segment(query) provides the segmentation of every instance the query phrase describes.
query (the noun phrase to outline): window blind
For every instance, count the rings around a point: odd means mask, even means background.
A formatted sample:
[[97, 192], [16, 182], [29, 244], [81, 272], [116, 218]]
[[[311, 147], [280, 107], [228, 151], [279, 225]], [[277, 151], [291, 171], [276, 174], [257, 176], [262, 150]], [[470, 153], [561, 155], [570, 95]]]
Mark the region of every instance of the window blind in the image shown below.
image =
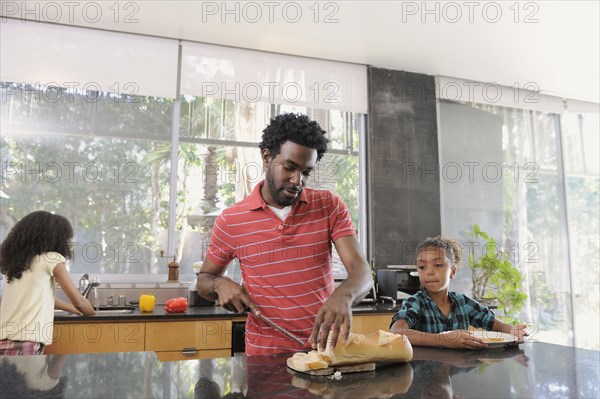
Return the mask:
[[512, 87], [506, 86], [493, 82], [480, 82], [443, 76], [436, 76], [436, 94], [438, 98], [453, 101], [470, 102], [515, 108], [526, 109], [554, 113], [561, 113], [564, 107], [563, 98], [541, 94], [535, 82], [516, 84]]
[[155, 96], [172, 98], [176, 96], [176, 88], [178, 53], [178, 41], [174, 40], [44, 23], [8, 19], [0, 24], [0, 79], [3, 81], [25, 83], [44, 86], [52, 86], [100, 91], [118, 94], [129, 94]]
[[279, 104], [298, 105], [324, 109], [334, 109], [367, 114], [367, 79], [366, 66], [360, 65], [294, 56], [190, 42], [182, 42], [181, 94], [208, 97], [219, 97], [236, 101], [257, 102], [267, 102]]

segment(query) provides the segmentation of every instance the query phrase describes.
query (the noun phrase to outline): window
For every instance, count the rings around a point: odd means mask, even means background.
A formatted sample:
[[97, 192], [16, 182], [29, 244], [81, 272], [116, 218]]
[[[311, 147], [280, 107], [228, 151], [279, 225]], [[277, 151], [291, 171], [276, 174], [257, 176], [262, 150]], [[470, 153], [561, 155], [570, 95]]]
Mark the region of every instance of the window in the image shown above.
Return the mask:
[[[246, 197], [263, 178], [262, 163], [258, 146], [264, 128], [272, 117], [284, 112], [301, 112], [316, 120], [328, 133], [331, 147], [318, 164], [309, 181], [309, 187], [332, 190], [343, 198], [348, 207], [356, 229], [360, 229], [359, 196], [359, 168], [358, 139], [361, 114], [260, 103], [234, 102], [230, 100], [190, 96], [185, 96], [182, 100], [182, 109], [179, 146], [178, 194], [176, 228], [176, 246], [181, 254], [181, 273], [192, 273], [192, 264], [203, 260], [215, 219], [223, 209]], [[343, 278], [347, 272], [334, 252], [334, 269], [336, 277]], [[228, 276], [239, 281], [239, 266], [235, 264], [226, 271]]]
[[[367, 107], [365, 66], [139, 35], [8, 19], [2, 27], [1, 126], [0, 240], [4, 238], [14, 223], [32, 210], [44, 209], [65, 215], [75, 227], [75, 260], [69, 265], [72, 273], [104, 274], [108, 282], [122, 281], [121, 274], [129, 274], [132, 281], [164, 281], [168, 263], [175, 255], [181, 263], [180, 280], [192, 280], [192, 264], [203, 259], [203, 250], [218, 212], [247, 195], [263, 175], [257, 146], [261, 133], [271, 117], [285, 111], [304, 112], [321, 123], [331, 136], [330, 153], [321, 162], [312, 186], [334, 189], [346, 200], [358, 230], [360, 220], [358, 143]], [[336, 274], [344, 274], [337, 261]]]
[[[460, 165], [478, 161], [479, 169], [474, 169], [473, 180], [462, 184], [441, 173], [443, 233], [465, 242], [469, 240], [464, 233], [475, 222], [498, 239], [510, 254], [513, 262], [525, 276], [523, 289], [529, 296], [518, 320], [535, 324], [535, 339], [546, 342], [595, 349], [599, 348], [599, 267], [598, 138], [598, 113], [576, 114], [548, 112], [477, 103], [455, 103], [440, 101], [440, 119], [441, 167], [453, 162]], [[453, 288], [470, 294], [470, 272], [465, 262]], [[501, 179], [496, 179], [496, 173], [485, 173], [485, 165], [501, 165]]]
[[573, 278], [572, 286], [573, 292], [574, 338], [576, 346], [599, 350], [599, 345], [600, 285], [600, 235], [599, 172], [598, 139], [600, 134], [599, 113], [571, 114], [564, 114], [563, 123], [563, 148], [565, 163], [566, 201], [568, 209], [568, 226], [572, 274]]
[[[169, 193], [171, 184], [177, 184], [175, 224], [172, 228], [181, 276], [191, 280], [193, 263], [202, 261], [215, 218], [222, 210], [245, 197], [262, 178], [262, 163], [258, 146], [262, 132], [271, 117], [283, 112], [303, 112], [319, 122], [329, 133], [331, 148], [320, 162], [309, 183], [310, 187], [331, 189], [340, 194], [348, 206], [356, 228], [360, 229], [358, 143], [362, 114], [261, 103], [235, 103], [230, 100], [189, 96], [181, 98], [177, 181], [170, 182], [173, 99], [80, 91], [4, 82], [0, 87], [2, 91], [2, 136], [1, 140], [2, 184], [0, 239], [4, 238], [14, 223], [31, 211], [43, 209], [65, 215], [73, 223], [75, 256], [70, 268], [73, 273], [108, 274], [166, 274], [168, 261], [175, 253], [167, 253], [169, 230]], [[336, 255], [334, 268], [337, 277], [345, 277], [345, 270]], [[234, 267], [227, 272], [233, 277], [239, 277], [239, 270]]]
[[154, 156], [164, 150], [170, 151], [170, 131], [173, 103], [170, 99], [133, 96], [118, 96], [94, 92], [74, 92], [52, 87], [41, 89], [28, 85], [3, 82], [0, 87], [2, 94], [2, 135], [0, 139], [2, 170], [2, 185], [0, 239], [4, 238], [14, 223], [32, 211], [42, 209], [62, 214], [70, 220], [74, 228], [74, 259], [70, 266], [72, 273], [110, 274], [115, 273], [142, 274], [159, 272], [157, 255], [167, 228], [169, 180], [169, 160], [163, 163], [151, 163]]

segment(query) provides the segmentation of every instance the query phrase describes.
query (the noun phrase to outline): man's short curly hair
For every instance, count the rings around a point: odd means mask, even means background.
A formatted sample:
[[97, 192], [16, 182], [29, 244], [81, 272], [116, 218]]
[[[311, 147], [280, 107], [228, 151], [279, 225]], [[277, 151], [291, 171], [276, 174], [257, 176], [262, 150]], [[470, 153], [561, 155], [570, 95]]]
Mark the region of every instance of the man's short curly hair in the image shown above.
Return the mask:
[[326, 132], [320, 127], [318, 123], [309, 119], [306, 115], [293, 113], [284, 113], [271, 119], [270, 123], [263, 131], [262, 140], [258, 147], [262, 150], [267, 149], [271, 158], [275, 158], [280, 152], [282, 145], [287, 141], [317, 150], [317, 161], [319, 161], [327, 150], [327, 145], [329, 141], [326, 137]]

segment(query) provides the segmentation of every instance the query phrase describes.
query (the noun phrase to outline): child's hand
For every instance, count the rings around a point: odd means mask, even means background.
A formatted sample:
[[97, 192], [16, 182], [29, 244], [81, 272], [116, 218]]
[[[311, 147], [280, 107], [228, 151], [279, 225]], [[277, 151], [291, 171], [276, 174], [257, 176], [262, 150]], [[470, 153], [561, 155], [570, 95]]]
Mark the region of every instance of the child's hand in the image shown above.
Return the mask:
[[464, 330], [454, 330], [438, 334], [442, 339], [441, 345], [448, 348], [482, 349], [487, 347], [487, 345], [481, 337], [475, 337], [472, 331]]
[[527, 325], [525, 324], [521, 324], [517, 325], [511, 326], [510, 330], [510, 334], [515, 335], [518, 339], [519, 344], [524, 342], [524, 336], [525, 338], [528, 334], [527, 330], [526, 332]]
[[69, 312], [78, 316], [83, 316], [83, 313], [76, 308], [75, 306], [71, 305], [70, 304], [68, 311]]

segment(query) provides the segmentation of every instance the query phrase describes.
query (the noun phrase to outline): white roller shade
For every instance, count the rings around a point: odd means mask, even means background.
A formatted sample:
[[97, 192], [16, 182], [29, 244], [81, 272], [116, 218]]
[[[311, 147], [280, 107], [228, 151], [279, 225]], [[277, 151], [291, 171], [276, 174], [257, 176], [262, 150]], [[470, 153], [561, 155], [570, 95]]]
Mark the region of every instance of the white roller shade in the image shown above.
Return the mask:
[[367, 79], [366, 66], [256, 51], [189, 42], [183, 42], [182, 55], [181, 94], [207, 97], [211, 96], [245, 102], [267, 102], [279, 104], [299, 105], [324, 109], [335, 109], [363, 113], [367, 114]]
[[0, 23], [0, 79], [4, 81], [92, 90], [116, 93], [155, 96], [172, 98], [176, 96], [177, 63], [178, 59], [178, 40], [173, 40], [74, 27], [9, 19]]
[[494, 82], [479, 82], [443, 76], [436, 76], [436, 94], [438, 98], [453, 101], [472, 102], [477, 103], [555, 113], [561, 113], [564, 107], [562, 98], [558, 97], [541, 94], [535, 82], [528, 82], [520, 84], [516, 84], [512, 87], [500, 85]]
[[600, 104], [596, 103], [576, 100], [567, 100], [566, 102], [568, 111], [571, 113], [579, 113], [583, 114], [590, 113], [600, 113]]

